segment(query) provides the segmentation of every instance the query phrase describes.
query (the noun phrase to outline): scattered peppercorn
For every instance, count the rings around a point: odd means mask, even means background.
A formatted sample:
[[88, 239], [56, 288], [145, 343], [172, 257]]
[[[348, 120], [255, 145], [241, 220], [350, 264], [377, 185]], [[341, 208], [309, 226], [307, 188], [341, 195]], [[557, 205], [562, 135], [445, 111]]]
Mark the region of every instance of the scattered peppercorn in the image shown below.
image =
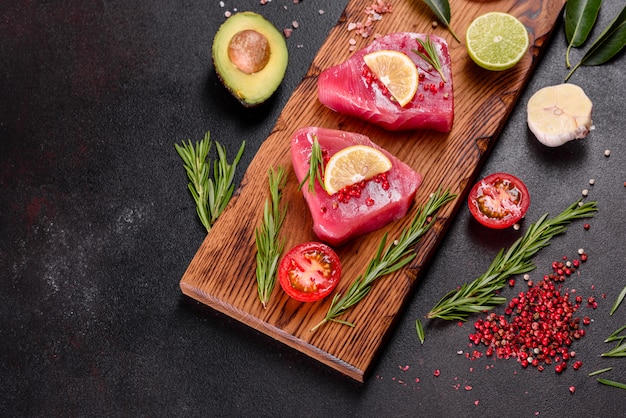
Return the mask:
[[[570, 351], [571, 345], [587, 333], [581, 326], [581, 320], [575, 314], [584, 299], [578, 294], [572, 303], [569, 293], [561, 288], [562, 284], [580, 265], [579, 259], [569, 260], [564, 256], [562, 260], [551, 262], [552, 272], [536, 283], [528, 279], [528, 290], [512, 298], [506, 306], [504, 316], [493, 312], [488, 313], [485, 319], [479, 319], [474, 324], [474, 332], [469, 335], [470, 341], [477, 346], [486, 346], [485, 355], [489, 357], [494, 355], [498, 358], [515, 358], [524, 369], [531, 366], [541, 371], [553, 363], [556, 374], [566, 370], [568, 361], [576, 355], [575, 351]], [[478, 350], [474, 350], [474, 354], [466, 356], [474, 360], [484, 355]], [[589, 307], [598, 306], [594, 298], [590, 296], [587, 300]], [[573, 367], [576, 370], [582, 366], [582, 361], [576, 361]], [[589, 325], [591, 320], [585, 315], [582, 324]]]

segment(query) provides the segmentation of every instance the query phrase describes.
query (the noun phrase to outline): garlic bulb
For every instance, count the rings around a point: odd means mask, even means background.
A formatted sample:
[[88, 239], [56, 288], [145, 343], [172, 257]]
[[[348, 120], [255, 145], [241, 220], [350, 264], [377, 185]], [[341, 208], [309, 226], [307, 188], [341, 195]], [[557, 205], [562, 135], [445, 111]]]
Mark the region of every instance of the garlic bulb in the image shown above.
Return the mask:
[[527, 106], [527, 122], [530, 129], [541, 143], [550, 147], [557, 147], [575, 139], [586, 137], [592, 127], [592, 102], [580, 87], [573, 84], [566, 83], [539, 89], [529, 100]]

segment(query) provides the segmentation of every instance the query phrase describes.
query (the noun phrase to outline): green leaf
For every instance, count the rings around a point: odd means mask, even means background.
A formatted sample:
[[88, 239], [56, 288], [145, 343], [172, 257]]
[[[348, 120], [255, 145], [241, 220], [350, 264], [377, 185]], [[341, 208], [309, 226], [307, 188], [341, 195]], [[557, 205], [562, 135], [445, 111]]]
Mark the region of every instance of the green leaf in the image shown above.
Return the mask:
[[570, 68], [569, 55], [571, 48], [579, 47], [586, 41], [589, 34], [595, 24], [602, 1], [603, 0], [570, 0], [566, 2], [565, 13], [565, 32], [568, 43], [568, 47], [566, 53], [566, 62], [567, 68]]
[[624, 383], [619, 382], [611, 380], [598, 378], [597, 381], [602, 384], [626, 390], [626, 384]]
[[421, 344], [423, 344], [425, 340], [425, 333], [423, 327], [423, 325], [419, 318], [417, 319], [416, 320], [416, 332]]
[[565, 79], [566, 82], [580, 65], [593, 66], [601, 65], [608, 61], [620, 51], [626, 44], [626, 5], [619, 14], [605, 30], [600, 35], [586, 53], [581, 60], [570, 72]]
[[588, 374], [588, 376], [592, 377], [593, 376], [607, 372], [612, 370], [612, 367], [607, 367], [609, 368], [605, 368], [594, 371]]
[[453, 36], [459, 43], [461, 42], [458, 37], [452, 29], [450, 25], [451, 19], [451, 15], [449, 2], [446, 0], [423, 0], [425, 4], [427, 4], [440, 21], [447, 27]]
[[626, 287], [624, 287], [618, 296], [614, 305], [611, 310], [609, 315], [613, 315], [614, 313], [618, 308], [626, 296]]

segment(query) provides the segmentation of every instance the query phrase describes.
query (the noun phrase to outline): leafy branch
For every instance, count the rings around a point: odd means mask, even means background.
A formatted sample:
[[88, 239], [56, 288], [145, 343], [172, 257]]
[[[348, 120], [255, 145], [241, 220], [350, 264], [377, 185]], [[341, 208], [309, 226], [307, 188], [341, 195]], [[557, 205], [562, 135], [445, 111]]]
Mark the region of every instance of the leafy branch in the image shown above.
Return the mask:
[[421, 239], [424, 235], [435, 223], [435, 214], [443, 205], [457, 197], [447, 191], [437, 190], [422, 207], [418, 209], [410, 225], [403, 229], [398, 239], [387, 246], [387, 234], [384, 235], [374, 258], [370, 260], [365, 272], [352, 283], [344, 296], [337, 292], [334, 297], [324, 319], [311, 329], [312, 333], [324, 324], [331, 321], [354, 327], [353, 323], [338, 318], [345, 313], [368, 295], [374, 282], [379, 278], [392, 273], [402, 268], [413, 260], [417, 255], [413, 248]]
[[475, 280], [447, 293], [431, 310], [427, 315], [428, 318], [437, 318], [447, 320], [466, 320], [470, 314], [486, 311], [506, 302], [506, 298], [497, 296], [496, 292], [505, 286], [507, 278], [513, 275], [526, 273], [536, 268], [531, 259], [539, 251], [550, 244], [551, 238], [566, 231], [568, 224], [577, 219], [591, 217], [597, 210], [596, 202], [580, 204], [580, 200], [571, 205], [555, 218], [549, 219], [548, 214], [544, 214], [536, 223], [531, 225], [524, 235], [517, 240], [507, 251], [502, 248], [486, 272]]
[[611, 23], [600, 35], [595, 41], [576, 66], [574, 66], [564, 80], [568, 81], [577, 68], [582, 65], [589, 66], [595, 66], [604, 64], [608, 61], [626, 46], [626, 5], [615, 19]]
[[[202, 140], [195, 143], [182, 141], [182, 145], [175, 144], [175, 149], [183, 161], [185, 170], [189, 180], [188, 188], [196, 204], [196, 210], [200, 220], [208, 232], [214, 223], [221, 214], [230, 200], [234, 191], [234, 186], [233, 182], [237, 166], [242, 156], [245, 146], [245, 141], [243, 141], [233, 163], [229, 164], [227, 160], [225, 147], [216, 142], [218, 159], [212, 162], [208, 157], [212, 143], [210, 139], [210, 132], [207, 132]], [[212, 178], [210, 176], [212, 170]]]
[[265, 309], [276, 283], [276, 272], [279, 259], [284, 247], [284, 241], [279, 241], [278, 236], [286, 215], [286, 206], [280, 211], [280, 201], [282, 197], [282, 189], [285, 183], [284, 172], [284, 167], [279, 166], [276, 172], [272, 167], [268, 171], [268, 178], [270, 198], [266, 199], [264, 206], [263, 221], [261, 225], [255, 230], [255, 235], [257, 251], [256, 261], [257, 263], [256, 274], [259, 299]]
[[566, 52], [566, 67], [570, 68], [569, 56], [571, 48], [581, 46], [586, 40], [596, 21], [602, 0], [570, 0], [566, 2], [565, 11], [565, 18], [564, 20], [566, 37], [568, 42], [568, 46]]

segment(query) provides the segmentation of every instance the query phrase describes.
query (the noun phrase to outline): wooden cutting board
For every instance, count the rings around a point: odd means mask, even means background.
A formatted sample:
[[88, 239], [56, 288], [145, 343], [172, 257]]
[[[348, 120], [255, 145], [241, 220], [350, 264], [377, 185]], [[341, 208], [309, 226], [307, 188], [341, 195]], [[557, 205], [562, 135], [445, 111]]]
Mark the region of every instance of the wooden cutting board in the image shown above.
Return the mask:
[[[348, 43], [354, 38], [359, 49], [369, 44], [374, 38], [363, 38], [348, 28], [349, 24], [364, 21], [366, 16], [362, 11], [376, 0], [355, 0], [350, 2], [315, 58], [306, 76], [287, 103], [270, 136], [264, 141], [245, 174], [238, 191], [194, 256], [180, 283], [183, 293], [282, 342], [359, 381], [363, 381], [404, 306], [410, 300], [421, 271], [433, 254], [458, 209], [463, 206], [466, 196], [544, 50], [561, 15], [565, 0], [504, 0], [496, 1], [464, 0], [451, 2], [452, 27], [464, 43], [458, 43], [442, 24], [433, 28], [434, 14], [420, 0], [391, 1], [394, 10], [375, 23], [375, 32], [382, 34], [405, 31], [437, 34], [445, 38], [450, 46], [455, 96], [455, 119], [452, 131], [448, 134], [426, 131], [391, 133], [364, 122], [334, 113], [320, 104], [316, 94], [317, 77], [323, 69], [346, 60], [352, 54]], [[457, 198], [440, 211], [439, 220], [416, 248], [417, 256], [410, 266], [376, 281], [370, 294], [341, 318], [356, 324], [354, 328], [336, 323], [327, 323], [313, 333], [309, 330], [326, 315], [332, 296], [321, 302], [305, 304], [289, 299], [277, 283], [267, 309], [263, 308], [258, 299], [255, 273], [256, 253], [254, 230], [261, 223], [264, 202], [267, 197], [267, 171], [269, 167], [285, 166], [288, 181], [283, 200], [288, 206], [288, 213], [281, 233], [287, 249], [301, 242], [317, 240], [312, 231], [312, 221], [291, 166], [290, 137], [297, 129], [306, 126], [318, 126], [362, 133], [422, 173], [424, 180], [417, 194], [415, 204], [406, 217], [384, 228], [336, 249], [342, 261], [344, 275], [336, 291], [344, 292], [364, 269], [378, 247], [385, 231], [392, 241], [412, 218], [417, 207], [423, 205], [430, 193], [441, 187], [457, 194]], [[530, 37], [530, 48], [523, 60], [512, 69], [504, 72], [490, 72], [477, 67], [467, 55], [463, 38], [466, 30], [473, 18], [489, 11], [504, 11], [518, 17], [527, 27]]]

